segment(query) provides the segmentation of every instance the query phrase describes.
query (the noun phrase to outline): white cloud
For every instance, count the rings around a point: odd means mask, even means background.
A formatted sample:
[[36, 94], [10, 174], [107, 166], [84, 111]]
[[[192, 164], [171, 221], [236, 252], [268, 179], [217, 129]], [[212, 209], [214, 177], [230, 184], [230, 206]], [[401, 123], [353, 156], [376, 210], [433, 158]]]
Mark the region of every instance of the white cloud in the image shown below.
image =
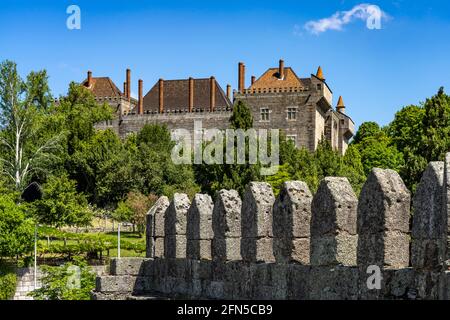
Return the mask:
[[363, 3], [355, 6], [349, 11], [339, 11], [333, 14], [332, 16], [318, 20], [314, 20], [307, 22], [304, 26], [305, 29], [311, 33], [317, 35], [321, 33], [325, 32], [329, 30], [334, 30], [339, 31], [343, 30], [343, 26], [348, 24], [355, 20], [360, 20], [367, 21], [367, 25], [369, 28], [369, 23], [373, 23], [375, 21], [381, 22], [381, 18], [386, 18], [389, 16], [384, 12], [377, 6], [372, 4]]

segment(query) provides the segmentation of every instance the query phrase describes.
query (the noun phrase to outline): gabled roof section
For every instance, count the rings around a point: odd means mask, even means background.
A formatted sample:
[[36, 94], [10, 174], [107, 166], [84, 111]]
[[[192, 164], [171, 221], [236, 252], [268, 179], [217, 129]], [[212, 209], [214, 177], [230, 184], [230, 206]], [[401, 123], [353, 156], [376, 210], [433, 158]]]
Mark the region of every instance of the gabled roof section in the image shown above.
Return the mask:
[[123, 96], [123, 94], [109, 77], [92, 77], [92, 83], [90, 87], [87, 86], [88, 82], [88, 80], [87, 79], [82, 82], [83, 87], [84, 86], [93, 92], [94, 96], [99, 97], [118, 97]]
[[[164, 92], [163, 96], [164, 102], [164, 109], [169, 110], [179, 110], [188, 109], [189, 103], [189, 79], [180, 79], [178, 80], [164, 80]], [[198, 108], [209, 109], [210, 105], [210, 78], [201, 78], [199, 79], [194, 79], [194, 108]], [[154, 111], [159, 109], [159, 85], [158, 81], [144, 97], [144, 111]], [[216, 86], [215, 91], [215, 107], [231, 107], [232, 104], [217, 81], [214, 81]]]
[[291, 67], [285, 67], [284, 70], [284, 78], [280, 80], [279, 72], [279, 68], [270, 68], [259, 78], [251, 85], [249, 89], [256, 89], [279, 88], [291, 88], [306, 87], [302, 80], [297, 76]]

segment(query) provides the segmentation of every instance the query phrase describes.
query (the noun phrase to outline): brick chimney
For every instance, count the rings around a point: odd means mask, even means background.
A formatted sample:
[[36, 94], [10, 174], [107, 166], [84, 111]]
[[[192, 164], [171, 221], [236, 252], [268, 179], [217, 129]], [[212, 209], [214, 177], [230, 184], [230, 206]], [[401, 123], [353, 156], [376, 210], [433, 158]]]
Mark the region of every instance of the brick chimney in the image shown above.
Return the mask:
[[87, 87], [90, 88], [92, 84], [92, 73], [93, 72], [89, 71], [87, 73]]
[[238, 89], [239, 93], [243, 93], [245, 89], [245, 66], [243, 62], [239, 62], [238, 69]]
[[280, 59], [279, 62], [279, 77], [281, 80], [284, 79], [285, 74], [284, 73], [284, 60]]
[[159, 79], [159, 113], [163, 113], [164, 111], [164, 81], [163, 79]]
[[143, 80], [139, 79], [138, 84], [138, 112], [141, 116], [144, 112], [143, 103]]
[[228, 99], [231, 101], [232, 100], [231, 93], [231, 85], [229, 84], [227, 84], [227, 88], [226, 90]]
[[257, 77], [253, 76], [251, 78], [251, 84], [253, 85], [256, 80], [256, 78]]
[[194, 80], [191, 76], [189, 79], [189, 112], [191, 112], [193, 111], [194, 103]]
[[125, 81], [123, 84], [123, 93], [124, 97], [126, 97], [127, 91], [127, 84]]
[[213, 112], [215, 108], [215, 101], [216, 83], [215, 78], [212, 76], [210, 79], [210, 112]]
[[129, 101], [131, 97], [130, 93], [131, 87], [131, 71], [132, 70], [128, 69], [126, 71], [126, 80], [127, 86], [126, 97], [127, 97]]

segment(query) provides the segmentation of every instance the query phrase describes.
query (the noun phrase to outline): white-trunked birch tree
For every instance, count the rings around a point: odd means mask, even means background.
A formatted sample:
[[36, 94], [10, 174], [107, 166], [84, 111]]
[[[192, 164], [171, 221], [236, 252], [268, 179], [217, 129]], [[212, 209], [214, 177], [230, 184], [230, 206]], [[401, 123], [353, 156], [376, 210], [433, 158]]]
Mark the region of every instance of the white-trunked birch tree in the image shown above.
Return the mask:
[[0, 123], [1, 127], [0, 138], [0, 163], [2, 172], [12, 183], [17, 191], [21, 191], [27, 186], [34, 173], [45, 172], [54, 155], [53, 153], [58, 147], [61, 134], [56, 134], [50, 137], [40, 134], [45, 125], [42, 121], [42, 117], [52, 100], [47, 82], [48, 78], [46, 71], [32, 72], [28, 75], [27, 80], [23, 81], [18, 73], [16, 63], [7, 60], [0, 64]]

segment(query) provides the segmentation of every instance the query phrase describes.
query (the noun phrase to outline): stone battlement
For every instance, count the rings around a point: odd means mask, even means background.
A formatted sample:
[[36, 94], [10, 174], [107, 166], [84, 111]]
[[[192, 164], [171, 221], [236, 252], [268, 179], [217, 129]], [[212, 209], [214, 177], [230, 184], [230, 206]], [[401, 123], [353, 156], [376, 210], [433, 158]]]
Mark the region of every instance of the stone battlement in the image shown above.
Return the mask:
[[[327, 178], [322, 181], [316, 194], [312, 194], [304, 182], [296, 181], [284, 183], [279, 195], [275, 197], [268, 183], [249, 183], [242, 198], [233, 190], [222, 190], [217, 193], [215, 201], [208, 195], [197, 194], [192, 201], [184, 194], [175, 194], [171, 201], [166, 197], [161, 197], [149, 212], [147, 223], [147, 258], [112, 260], [111, 276], [98, 277], [94, 297], [98, 299], [113, 298], [125, 298], [131, 295], [151, 295], [175, 298], [226, 299], [449, 299], [449, 276], [447, 261], [448, 212], [450, 207], [450, 153], [444, 162], [432, 162], [428, 166], [413, 198], [398, 174], [391, 170], [374, 169], [367, 179], [358, 198], [346, 178]], [[373, 285], [378, 275], [380, 287]]]

